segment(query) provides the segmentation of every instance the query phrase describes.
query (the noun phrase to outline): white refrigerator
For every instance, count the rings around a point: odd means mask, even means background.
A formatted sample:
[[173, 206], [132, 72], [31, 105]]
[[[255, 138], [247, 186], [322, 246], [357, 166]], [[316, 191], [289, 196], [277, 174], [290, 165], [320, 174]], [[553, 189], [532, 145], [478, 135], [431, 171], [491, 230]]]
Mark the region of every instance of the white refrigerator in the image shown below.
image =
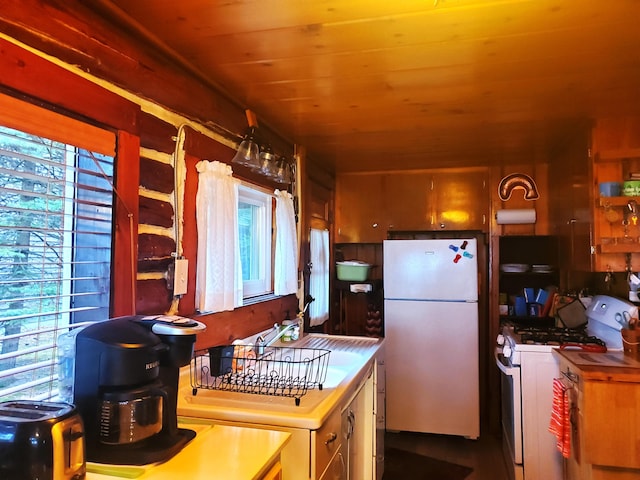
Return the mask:
[[477, 243], [475, 238], [460, 239], [406, 240], [385, 240], [383, 244], [383, 275], [386, 366], [386, 414], [387, 430], [456, 435], [476, 439], [480, 434], [479, 393], [478, 283]]

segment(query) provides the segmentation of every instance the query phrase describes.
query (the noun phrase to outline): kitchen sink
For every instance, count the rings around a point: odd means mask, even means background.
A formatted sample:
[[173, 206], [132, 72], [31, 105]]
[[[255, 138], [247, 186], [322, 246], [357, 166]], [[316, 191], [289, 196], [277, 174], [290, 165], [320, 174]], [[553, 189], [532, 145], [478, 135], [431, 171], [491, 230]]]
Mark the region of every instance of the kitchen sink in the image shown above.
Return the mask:
[[[378, 339], [359, 337], [336, 336], [320, 334], [308, 334], [299, 340], [292, 342], [277, 342], [272, 346], [279, 347], [330, 350], [326, 373], [321, 389], [317, 386], [309, 389], [297, 399], [285, 396], [249, 393], [205, 388], [192, 389], [190, 378], [190, 372], [187, 366], [182, 372], [178, 404], [179, 414], [232, 420], [240, 418], [256, 423], [263, 423], [268, 418], [278, 424], [293, 426], [300, 425], [308, 426], [309, 419], [320, 418], [325, 408], [329, 408], [349, 385], [357, 373], [371, 357], [371, 352], [377, 348]], [[319, 417], [309, 416], [311, 412], [318, 412]]]

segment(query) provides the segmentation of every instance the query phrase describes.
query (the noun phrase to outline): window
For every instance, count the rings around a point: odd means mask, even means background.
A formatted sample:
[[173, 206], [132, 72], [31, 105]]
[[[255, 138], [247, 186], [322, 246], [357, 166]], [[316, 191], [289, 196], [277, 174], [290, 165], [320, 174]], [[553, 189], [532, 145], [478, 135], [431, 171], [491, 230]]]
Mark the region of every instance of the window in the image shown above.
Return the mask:
[[309, 283], [309, 293], [314, 300], [309, 307], [310, 326], [318, 326], [323, 324], [329, 317], [329, 256], [330, 252], [329, 245], [329, 231], [311, 228], [310, 232], [310, 257], [311, 267]]
[[243, 285], [243, 299], [273, 293], [272, 278], [272, 219], [273, 199], [271, 195], [244, 185], [239, 186], [238, 217], [239, 238]]
[[115, 134], [105, 131], [30, 105], [0, 112], [0, 272], [0, 401], [22, 398], [49, 399], [57, 395], [56, 343], [58, 335], [86, 322], [106, 319], [110, 317], [113, 220], [113, 192], [111, 183], [114, 175]]

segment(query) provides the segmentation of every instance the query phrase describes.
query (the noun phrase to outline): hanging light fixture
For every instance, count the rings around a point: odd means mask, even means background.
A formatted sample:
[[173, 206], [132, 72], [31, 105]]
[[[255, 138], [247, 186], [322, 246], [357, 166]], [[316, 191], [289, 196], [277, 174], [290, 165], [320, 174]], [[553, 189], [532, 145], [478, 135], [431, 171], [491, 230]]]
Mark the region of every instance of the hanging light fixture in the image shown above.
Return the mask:
[[278, 183], [287, 184], [291, 183], [292, 179], [292, 165], [289, 161], [286, 156], [280, 156], [277, 162], [277, 166], [275, 178]]
[[252, 126], [248, 128], [246, 133], [238, 148], [236, 153], [231, 163], [239, 164], [250, 168], [256, 170], [260, 169], [259, 146], [256, 140], [256, 128]]
[[279, 156], [274, 153], [269, 143], [261, 143], [257, 140], [259, 136], [257, 120], [255, 114], [250, 110], [245, 110], [249, 127], [245, 135], [239, 145], [235, 155], [232, 160], [232, 163], [242, 165], [280, 184], [290, 184], [294, 181], [293, 164], [286, 156]]
[[259, 157], [260, 159], [260, 172], [266, 176], [275, 179], [277, 175], [277, 156], [273, 152], [270, 145], [267, 144], [263, 146], [262, 145]]
[[239, 164], [250, 168], [254, 170], [258, 170], [261, 168], [259, 155], [260, 155], [259, 145], [257, 141], [257, 123], [255, 115], [250, 110], [246, 110], [245, 112], [249, 126], [242, 141], [239, 145], [236, 153], [231, 163]]

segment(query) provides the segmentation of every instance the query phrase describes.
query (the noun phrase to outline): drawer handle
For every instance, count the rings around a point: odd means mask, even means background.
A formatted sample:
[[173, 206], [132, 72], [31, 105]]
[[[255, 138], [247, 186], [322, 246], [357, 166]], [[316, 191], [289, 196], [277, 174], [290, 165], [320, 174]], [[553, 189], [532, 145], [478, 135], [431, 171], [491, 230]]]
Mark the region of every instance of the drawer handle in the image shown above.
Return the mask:
[[337, 438], [337, 434], [335, 432], [331, 432], [327, 437], [327, 440], [323, 443], [327, 446], [334, 442]]

